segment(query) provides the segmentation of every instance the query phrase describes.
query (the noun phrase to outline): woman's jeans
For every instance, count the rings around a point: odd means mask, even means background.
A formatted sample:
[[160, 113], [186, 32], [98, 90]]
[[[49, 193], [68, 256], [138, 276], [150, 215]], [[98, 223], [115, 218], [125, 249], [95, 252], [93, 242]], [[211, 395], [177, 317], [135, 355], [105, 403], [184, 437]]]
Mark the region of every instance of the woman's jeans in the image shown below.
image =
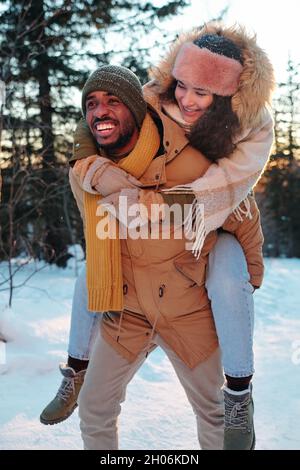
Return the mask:
[[[250, 278], [244, 253], [239, 243], [233, 235], [221, 232], [218, 236], [218, 241], [209, 255], [206, 279], [206, 287], [211, 304], [222, 355], [222, 361], [225, 374], [234, 377], [246, 377], [253, 374], [253, 333], [254, 317], [253, 288], [249, 282]], [[86, 272], [84, 267], [76, 281], [73, 302], [68, 353], [71, 357], [84, 360], [89, 360], [90, 352], [96, 336], [101, 315], [89, 312], [87, 306]]]

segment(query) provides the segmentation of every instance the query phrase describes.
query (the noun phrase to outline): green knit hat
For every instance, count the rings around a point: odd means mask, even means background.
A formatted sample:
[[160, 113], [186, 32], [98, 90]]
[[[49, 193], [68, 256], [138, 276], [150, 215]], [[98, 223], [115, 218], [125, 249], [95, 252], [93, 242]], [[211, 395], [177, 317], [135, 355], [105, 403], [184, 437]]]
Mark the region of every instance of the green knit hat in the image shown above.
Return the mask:
[[147, 106], [142, 93], [142, 87], [140, 82], [136, 75], [128, 69], [121, 66], [108, 65], [106, 66], [102, 66], [92, 73], [84, 85], [82, 92], [82, 110], [84, 118], [86, 114], [86, 98], [88, 94], [94, 91], [105, 91], [111, 93], [119, 98], [129, 109], [133, 115], [139, 128], [141, 127], [146, 114]]

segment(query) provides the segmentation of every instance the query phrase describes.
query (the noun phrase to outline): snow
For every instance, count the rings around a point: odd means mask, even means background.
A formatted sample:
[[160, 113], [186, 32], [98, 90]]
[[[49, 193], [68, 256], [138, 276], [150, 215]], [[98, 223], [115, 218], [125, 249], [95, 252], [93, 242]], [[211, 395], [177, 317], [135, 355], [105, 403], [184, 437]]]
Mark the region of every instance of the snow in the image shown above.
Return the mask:
[[[8, 296], [7, 292], [0, 292], [0, 330], [12, 340], [5, 345], [1, 342], [0, 359], [0, 449], [82, 449], [77, 410], [66, 422], [53, 426], [45, 426], [39, 423], [39, 415], [43, 408], [54, 396], [61, 380], [57, 365], [66, 358], [72, 295], [76, 276], [74, 267], [71, 261], [64, 271], [49, 265], [36, 274], [22, 287], [15, 291], [12, 310], [6, 307]], [[300, 259], [267, 259], [265, 281], [263, 287], [255, 293], [256, 317], [255, 351], [256, 369], [254, 382], [257, 449], [300, 449], [300, 373], [300, 317], [299, 313], [300, 297]], [[119, 423], [120, 449], [198, 449], [195, 419], [184, 392], [163, 352], [157, 349], [149, 358], [129, 386]], [[22, 282], [34, 268], [34, 264], [24, 265], [17, 275], [17, 281]], [[2, 262], [0, 269], [2, 273], [6, 273], [6, 265]], [[6, 364], [3, 358], [6, 352]]]

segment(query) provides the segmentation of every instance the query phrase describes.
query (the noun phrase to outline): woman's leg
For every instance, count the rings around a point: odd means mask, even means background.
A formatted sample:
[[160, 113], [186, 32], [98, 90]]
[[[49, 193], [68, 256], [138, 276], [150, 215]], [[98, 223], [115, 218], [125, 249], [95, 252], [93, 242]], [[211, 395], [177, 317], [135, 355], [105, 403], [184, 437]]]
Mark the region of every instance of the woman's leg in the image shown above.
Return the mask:
[[222, 354], [222, 361], [225, 374], [233, 378], [245, 378], [250, 376], [254, 373], [253, 358], [253, 337], [254, 315], [253, 288], [249, 281], [250, 278], [244, 253], [236, 238], [232, 234], [221, 233], [215, 246], [209, 255], [209, 259], [206, 280], [206, 286], [212, 309]]
[[225, 416], [224, 449], [229, 450], [249, 450], [254, 448], [255, 442], [255, 435], [253, 421], [253, 410], [252, 389], [250, 382], [254, 371], [253, 362], [253, 335], [254, 317], [253, 288], [249, 281], [250, 278], [244, 253], [234, 235], [223, 233], [218, 236], [218, 240], [214, 248], [210, 253], [206, 281], [206, 286], [211, 304], [222, 355], [222, 360], [227, 382], [224, 388]]
[[[87, 298], [86, 275], [86, 268], [84, 267], [80, 273], [76, 281], [73, 298], [72, 306], [71, 321], [68, 350], [69, 357], [72, 358], [83, 361], [88, 361], [89, 359], [91, 350], [94, 343], [99, 324], [99, 319], [101, 315], [97, 313], [92, 313], [87, 310]], [[68, 364], [71, 366], [69, 359]]]
[[77, 406], [77, 398], [84, 380], [85, 374], [87, 368], [92, 347], [94, 343], [99, 326], [99, 320], [101, 315], [89, 312], [87, 307], [86, 271], [84, 267], [80, 273], [75, 284], [72, 307], [70, 335], [69, 334], [68, 360], [67, 364], [60, 364], [60, 371], [63, 377], [62, 381], [54, 399], [45, 407], [40, 416], [40, 421], [44, 424], [55, 424], [66, 420], [72, 413]]

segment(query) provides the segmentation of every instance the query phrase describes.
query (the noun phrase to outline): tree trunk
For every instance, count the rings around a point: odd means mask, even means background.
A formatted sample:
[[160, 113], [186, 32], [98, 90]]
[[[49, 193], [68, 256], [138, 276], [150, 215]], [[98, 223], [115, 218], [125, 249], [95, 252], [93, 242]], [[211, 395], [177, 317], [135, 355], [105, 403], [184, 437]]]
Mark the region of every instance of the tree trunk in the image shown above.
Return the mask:
[[67, 249], [66, 236], [64, 226], [62, 193], [57, 190], [58, 183], [57, 178], [58, 173], [56, 169], [57, 164], [54, 149], [54, 138], [52, 118], [53, 110], [51, 96], [50, 73], [50, 59], [47, 52], [47, 33], [44, 26], [45, 22], [45, 16], [43, 0], [35, 0], [33, 7], [41, 25], [37, 30], [37, 39], [43, 47], [45, 45], [45, 51], [40, 54], [38, 58], [38, 66], [35, 72], [35, 77], [38, 82], [39, 88], [39, 100], [42, 147], [41, 158], [42, 156], [43, 179], [47, 196], [43, 205], [43, 211], [45, 227], [45, 232], [44, 242], [45, 250], [44, 255], [47, 262], [51, 263], [55, 263], [60, 266], [65, 266]]

